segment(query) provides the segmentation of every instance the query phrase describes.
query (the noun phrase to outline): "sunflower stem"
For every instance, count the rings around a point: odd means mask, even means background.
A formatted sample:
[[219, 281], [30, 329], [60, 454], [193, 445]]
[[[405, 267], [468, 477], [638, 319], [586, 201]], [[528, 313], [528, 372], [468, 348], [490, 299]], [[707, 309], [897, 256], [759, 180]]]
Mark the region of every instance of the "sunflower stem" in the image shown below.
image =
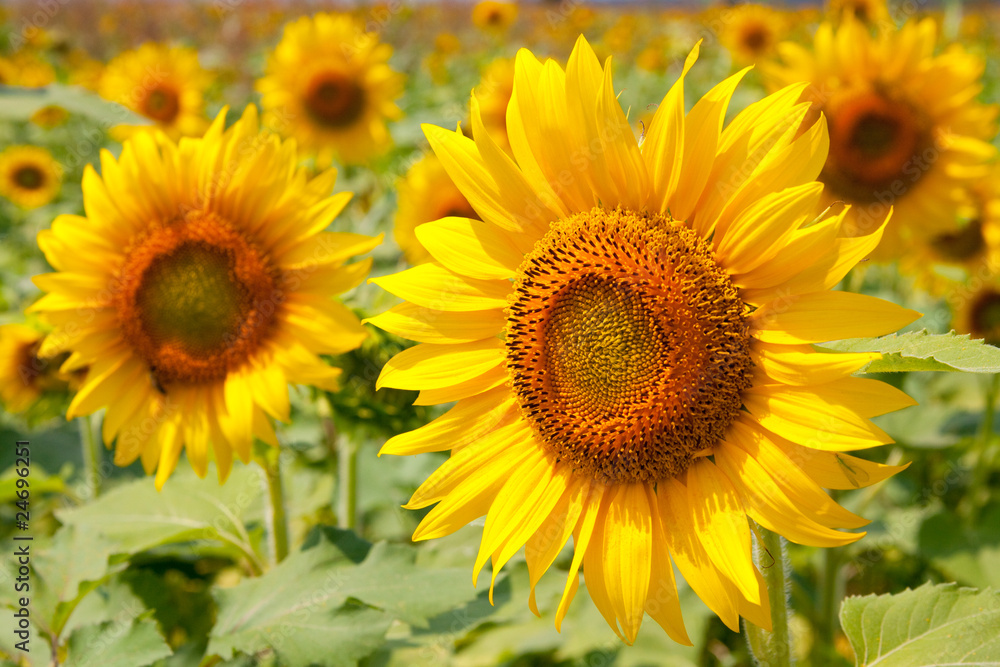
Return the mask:
[[358, 450], [356, 445], [347, 438], [341, 437], [338, 442], [339, 464], [339, 526], [345, 529], [356, 530], [357, 493], [357, 460]]
[[772, 627], [770, 632], [744, 620], [744, 630], [752, 656], [759, 667], [787, 667], [792, 665], [791, 639], [789, 629], [789, 604], [788, 600], [790, 576], [783, 538], [777, 534], [758, 526], [756, 531], [761, 538], [755, 548], [757, 565], [765, 579], [770, 606]]
[[87, 487], [86, 499], [91, 500], [95, 499], [100, 495], [101, 485], [101, 476], [100, 472], [102, 456], [101, 449], [95, 434], [91, 416], [85, 415], [77, 419], [81, 435], [82, 453], [85, 480]]
[[986, 504], [983, 496], [989, 496], [988, 477], [992, 468], [992, 451], [995, 438], [993, 431], [998, 393], [1000, 393], [1000, 374], [994, 374], [989, 379], [984, 398], [984, 412], [979, 435], [976, 442], [975, 463], [972, 470], [971, 491], [969, 496], [972, 501], [972, 519], [975, 524], [977, 509]]
[[262, 462], [262, 466], [266, 477], [270, 510], [268, 532], [270, 550], [273, 564], [277, 565], [287, 557], [289, 550], [289, 533], [282, 478], [281, 473], [281, 453], [280, 448], [274, 447], [268, 450]]

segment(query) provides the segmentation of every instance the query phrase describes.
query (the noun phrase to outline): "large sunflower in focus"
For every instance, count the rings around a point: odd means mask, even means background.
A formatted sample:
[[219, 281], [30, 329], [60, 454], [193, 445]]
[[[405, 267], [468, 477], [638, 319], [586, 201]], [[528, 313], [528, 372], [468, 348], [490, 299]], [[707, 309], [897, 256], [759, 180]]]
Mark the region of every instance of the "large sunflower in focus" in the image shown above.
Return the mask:
[[640, 148], [617, 100], [608, 63], [602, 68], [588, 42], [580, 38], [565, 69], [520, 51], [507, 123], [514, 159], [503, 153], [484, 128], [478, 104], [472, 99], [473, 140], [439, 127], [424, 126], [433, 149], [483, 221], [449, 218], [419, 226], [416, 234], [435, 261], [374, 281], [407, 301], [372, 320], [376, 325], [421, 343], [395, 356], [382, 371], [378, 385], [419, 391], [419, 404], [459, 402], [438, 420], [387, 441], [382, 453], [403, 454], [451, 450], [452, 456], [413, 494], [407, 508], [434, 506], [419, 525], [413, 539], [441, 537], [486, 514], [485, 528], [474, 572], [492, 560], [494, 576], [523, 545], [533, 588], [571, 536], [575, 550], [556, 620], [558, 628], [577, 589], [581, 565], [592, 600], [618, 635], [632, 643], [646, 612], [677, 641], [689, 643], [680, 613], [671, 560], [704, 601], [735, 631], [741, 615], [762, 627], [771, 625], [764, 584], [752, 561], [750, 518], [798, 543], [821, 546], [847, 545], [864, 534], [835, 531], [867, 523], [834, 503], [821, 488], [855, 488], [879, 481], [896, 470], [844, 454], [891, 441], [868, 418], [912, 404], [908, 396], [880, 382], [851, 377], [873, 354], [819, 354], [809, 344], [847, 337], [884, 335], [915, 319], [916, 313], [868, 296], [829, 290], [880, 241], [882, 227], [863, 237], [845, 236], [843, 213], [814, 221], [828, 143], [825, 122], [813, 122], [801, 136], [797, 130], [810, 105], [797, 102], [804, 86], [791, 86], [745, 109], [720, 133], [730, 98], [743, 72], [716, 86], [685, 115], [683, 76], [661, 103]]
[[949, 231], [954, 226], [956, 206], [960, 204], [964, 185], [986, 173], [986, 162], [996, 152], [988, 142], [995, 134], [996, 107], [981, 105], [974, 100], [982, 87], [979, 81], [985, 63], [956, 44], [935, 57], [936, 27], [932, 19], [909, 23], [897, 32], [884, 32], [876, 39], [848, 13], [838, 30], [825, 23], [817, 30], [812, 51], [794, 43], [784, 43], [778, 48], [784, 63], [768, 63], [763, 70], [773, 89], [799, 80], [812, 83], [802, 96], [828, 117], [831, 147], [820, 179], [826, 186], [825, 202], [842, 201], [855, 205], [850, 221], [860, 234], [868, 234], [879, 225], [891, 205], [895, 211], [877, 255], [882, 260], [898, 258], [905, 242]]
[[303, 150], [316, 154], [318, 164], [325, 167], [335, 158], [344, 163], [362, 163], [385, 152], [392, 143], [385, 121], [398, 119], [402, 114], [394, 102], [402, 93], [403, 77], [386, 64], [392, 53], [391, 46], [379, 42], [376, 34], [365, 32], [362, 26], [347, 15], [320, 13], [312, 17], [302, 17], [286, 26], [282, 39], [269, 58], [266, 75], [256, 83], [262, 98], [266, 125], [297, 139]]
[[317, 354], [340, 354], [359, 346], [366, 333], [350, 311], [329, 297], [359, 283], [369, 270], [370, 260], [344, 266], [345, 259], [373, 248], [380, 239], [322, 231], [350, 199], [349, 192], [331, 196], [336, 174], [330, 170], [310, 180], [298, 165], [293, 143], [259, 131], [256, 107], [250, 106], [235, 125], [224, 131], [224, 110], [201, 139], [183, 139], [179, 145], [160, 135], [141, 133], [125, 143], [119, 160], [103, 152], [100, 176], [89, 166], [82, 181], [87, 217], [61, 215], [37, 241], [56, 272], [35, 277], [36, 284], [48, 293], [32, 307], [56, 326], [39, 351], [40, 357], [72, 352], [62, 369], [91, 368], [68, 410], [68, 418], [104, 409], [103, 438], [108, 445], [117, 439], [115, 463], [125, 466], [140, 457], [147, 472], [156, 471], [156, 486], [163, 487], [184, 448], [196, 473], [204, 477], [212, 449], [221, 480], [229, 473], [234, 452], [244, 461], [250, 460], [253, 437], [277, 445], [271, 419], [287, 421], [289, 414], [287, 383], [308, 384], [333, 390], [339, 370], [322, 363]]
[[172, 48], [158, 43], [145, 43], [137, 49], [120, 54], [109, 63], [100, 76], [97, 89], [102, 97], [121, 104], [152, 122], [152, 125], [120, 125], [113, 128], [111, 133], [120, 141], [138, 132], [147, 131], [154, 127], [172, 138], [201, 135], [207, 126], [204, 116], [204, 92], [211, 82], [211, 75], [200, 67], [196, 50], [182, 47]]
[[0, 196], [4, 196], [22, 208], [33, 209], [50, 203], [60, 192], [62, 177], [62, 168], [47, 149], [38, 146], [21, 145], [9, 147], [0, 153]]

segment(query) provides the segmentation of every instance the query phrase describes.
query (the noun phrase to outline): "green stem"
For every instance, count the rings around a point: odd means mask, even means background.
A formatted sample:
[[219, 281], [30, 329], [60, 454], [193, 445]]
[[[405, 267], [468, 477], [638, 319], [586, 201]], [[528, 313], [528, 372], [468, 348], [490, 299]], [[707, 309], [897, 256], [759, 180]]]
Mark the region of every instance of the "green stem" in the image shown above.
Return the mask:
[[788, 598], [790, 574], [786, 557], [783, 538], [779, 535], [758, 526], [757, 533], [760, 539], [755, 550], [757, 565], [765, 579], [770, 606], [772, 627], [770, 632], [744, 620], [744, 630], [751, 653], [759, 667], [787, 667], [792, 664], [791, 653], [791, 640], [789, 630], [789, 607]]
[[268, 451], [262, 464], [267, 482], [270, 513], [269, 537], [272, 562], [276, 565], [282, 561], [289, 554], [289, 532], [281, 472], [281, 452], [279, 448], [272, 448]]
[[339, 482], [339, 527], [352, 530], [356, 528], [357, 498], [357, 460], [358, 450], [356, 445], [347, 438], [340, 438], [338, 443], [339, 457], [339, 466], [338, 470]]
[[88, 500], [96, 499], [100, 495], [101, 485], [101, 478], [100, 469], [102, 457], [101, 447], [95, 434], [91, 416], [87, 415], [77, 419], [81, 435], [82, 453], [85, 480], [89, 491], [87, 495]]
[[819, 608], [817, 616], [817, 636], [813, 646], [813, 664], [822, 664], [828, 657], [833, 648], [836, 625], [836, 612], [837, 602], [840, 598], [838, 591], [838, 584], [841, 562], [841, 550], [837, 548], [828, 548], [823, 551], [824, 561], [821, 582]]
[[975, 521], [978, 508], [982, 506], [990, 493], [987, 487], [988, 477], [992, 468], [992, 450], [995, 440], [993, 431], [998, 393], [1000, 393], [1000, 374], [994, 374], [989, 380], [985, 393], [985, 399], [984, 412], [979, 435], [976, 441], [975, 456], [976, 461], [973, 467], [969, 497], [972, 501], [971, 518]]

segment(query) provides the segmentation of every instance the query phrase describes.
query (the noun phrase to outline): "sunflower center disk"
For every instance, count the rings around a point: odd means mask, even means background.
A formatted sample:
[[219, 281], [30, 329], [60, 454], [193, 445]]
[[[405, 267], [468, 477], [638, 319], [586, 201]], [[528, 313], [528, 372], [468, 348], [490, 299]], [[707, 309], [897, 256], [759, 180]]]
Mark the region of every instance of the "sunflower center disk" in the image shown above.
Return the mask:
[[168, 123], [174, 120], [180, 111], [180, 102], [178, 92], [168, 87], [161, 86], [153, 88], [147, 92], [142, 104], [142, 110], [146, 116], [163, 123]]
[[41, 170], [33, 166], [25, 166], [16, 170], [14, 174], [14, 181], [21, 187], [25, 189], [32, 190], [38, 189], [43, 185], [45, 178]]
[[982, 223], [978, 220], [973, 220], [955, 232], [943, 233], [934, 237], [932, 245], [943, 258], [959, 262], [973, 259], [985, 249], [986, 243], [983, 234]]
[[[839, 105], [830, 112], [831, 159], [823, 176], [835, 191], [861, 201], [875, 201], [880, 193], [884, 197], [890, 195], [895, 181], [902, 179], [909, 186], [915, 174], [919, 178], [919, 171], [913, 173], [913, 165], [919, 168], [919, 156], [930, 144], [930, 134], [918, 114], [908, 104], [890, 100], [877, 93], [873, 92], [861, 95]], [[888, 189], [888, 194], [879, 192]]]
[[305, 96], [305, 105], [310, 115], [320, 124], [333, 128], [349, 126], [360, 117], [364, 109], [365, 97], [363, 89], [347, 75], [336, 72], [326, 72], [314, 76], [307, 88]]
[[215, 216], [196, 214], [183, 221], [155, 228], [130, 250], [122, 270], [115, 302], [124, 337], [148, 363], [160, 383], [195, 383], [219, 380], [246, 362], [267, 336], [273, 324], [275, 310], [280, 302], [277, 275], [248, 241]]
[[540, 438], [555, 455], [583, 473], [608, 482], [657, 481], [681, 474], [698, 454], [710, 452], [740, 410], [742, 390], [750, 386], [749, 328], [744, 305], [726, 273], [716, 264], [706, 243], [681, 223], [662, 216], [647, 217], [617, 210], [596, 209], [557, 223], [524, 259], [515, 282], [514, 298], [508, 308], [506, 336], [509, 373], [522, 410]]

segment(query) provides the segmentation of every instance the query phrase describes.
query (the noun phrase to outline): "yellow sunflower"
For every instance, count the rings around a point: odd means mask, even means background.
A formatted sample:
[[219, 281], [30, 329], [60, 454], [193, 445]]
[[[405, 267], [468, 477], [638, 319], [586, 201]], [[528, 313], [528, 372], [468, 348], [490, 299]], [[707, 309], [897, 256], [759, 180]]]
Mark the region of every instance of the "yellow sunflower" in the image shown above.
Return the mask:
[[151, 121], [153, 125], [118, 125], [112, 129], [112, 134], [118, 141], [155, 127], [174, 139], [184, 136], [197, 136], [202, 134], [207, 126], [204, 116], [204, 91], [211, 82], [211, 75], [200, 66], [196, 50], [188, 48], [172, 48], [162, 44], [147, 43], [134, 50], [123, 53], [112, 60], [103, 71], [99, 83], [99, 94], [106, 99], [119, 103]]
[[889, 13], [887, 0], [830, 0], [827, 4], [827, 10], [832, 20], [838, 21], [847, 13], [863, 25], [874, 26], [879, 26], [889, 29], [895, 28]]
[[483, 123], [493, 139], [501, 148], [510, 153], [510, 143], [507, 136], [506, 119], [506, 112], [513, 91], [514, 71], [514, 61], [510, 59], [499, 58], [489, 63], [483, 70], [480, 82], [474, 91], [479, 103]]
[[23, 49], [7, 57], [0, 57], [0, 84], [33, 88], [43, 87], [55, 81], [55, 71], [49, 63], [44, 60], [35, 52], [29, 49]]
[[9, 147], [0, 153], [0, 194], [24, 209], [34, 209], [50, 203], [59, 193], [61, 188], [62, 168], [47, 149], [38, 146], [16, 145]]
[[36, 355], [45, 334], [33, 328], [22, 324], [9, 324], [0, 326], [0, 399], [8, 412], [17, 413], [25, 411], [47, 391], [66, 391], [73, 378], [59, 372], [59, 360], [49, 360], [41, 359]]
[[478, 216], [466, 198], [451, 180], [440, 161], [434, 154], [430, 153], [412, 166], [397, 187], [398, 203], [393, 233], [408, 262], [415, 265], [431, 260], [430, 256], [418, 240], [416, 228], [424, 223], [450, 217], [478, 219]]
[[70, 114], [65, 108], [58, 105], [47, 105], [33, 112], [29, 119], [34, 124], [44, 129], [52, 129], [65, 123], [69, 118]]
[[256, 83], [265, 111], [265, 123], [286, 135], [296, 138], [303, 150], [315, 154], [319, 165], [325, 168], [335, 158], [343, 163], [363, 163], [385, 152], [392, 144], [386, 121], [400, 119], [401, 113], [395, 102], [402, 92], [404, 78], [386, 64], [392, 53], [391, 46], [379, 42], [376, 34], [365, 32], [363, 26], [347, 15], [320, 13], [312, 17], [302, 17], [286, 26], [282, 39], [269, 58], [266, 75]]
[[351, 312], [329, 296], [353, 287], [368, 273], [370, 260], [344, 266], [345, 259], [373, 248], [381, 240], [355, 234], [322, 232], [352, 196], [349, 192], [330, 196], [337, 173], [330, 170], [310, 180], [298, 161], [293, 143], [259, 131], [256, 107], [249, 106], [236, 124], [224, 131], [225, 109], [202, 137], [176, 143], [162, 135], [141, 132], [125, 143], [119, 160], [103, 152], [100, 175], [90, 166], [82, 177], [86, 217], [63, 215], [38, 236], [39, 245], [56, 272], [34, 277], [35, 283], [48, 294], [32, 306], [56, 326], [38, 351], [42, 357], [71, 351], [63, 371], [90, 365], [88, 376], [68, 409], [69, 418], [106, 408], [102, 436], [108, 445], [117, 439], [115, 463], [126, 466], [138, 458], [162, 489], [184, 448], [196, 473], [205, 476], [211, 447], [221, 481], [228, 476], [234, 451], [244, 462], [250, 460], [253, 437], [277, 446], [271, 419], [289, 420], [288, 382], [334, 389], [339, 370], [322, 363], [317, 354], [340, 354], [359, 345], [366, 333]]
[[973, 339], [984, 339], [989, 345], [1000, 346], [1000, 282], [995, 277], [985, 281], [978, 281], [971, 286], [965, 285], [955, 289], [948, 297], [949, 304], [953, 311], [953, 327], [958, 333], [970, 334]]
[[498, 32], [504, 32], [511, 27], [518, 17], [518, 7], [516, 3], [510, 2], [500, 2], [493, 0], [483, 0], [474, 6], [472, 12], [472, 21], [475, 26], [483, 30]]
[[[418, 540], [441, 537], [486, 514], [475, 574], [490, 560], [494, 575], [524, 545], [532, 589], [572, 535], [575, 552], [555, 619], [558, 628], [578, 587], [581, 564], [591, 599], [624, 641], [634, 641], [645, 611], [677, 641], [689, 643], [680, 612], [671, 563], [730, 628], [738, 631], [740, 615], [769, 628], [768, 596], [751, 558], [750, 518], [798, 543], [821, 546], [846, 545], [864, 534], [835, 531], [867, 523], [834, 503], [820, 488], [857, 488], [883, 479], [897, 470], [842, 453], [892, 441], [868, 419], [913, 403], [892, 386], [850, 375], [876, 354], [819, 354], [810, 343], [893, 332], [918, 314], [872, 297], [829, 290], [880, 241], [881, 228], [866, 237], [845, 236], [842, 213], [813, 222], [828, 141], [825, 122], [815, 122], [800, 136], [796, 129], [810, 107], [797, 101], [804, 86], [791, 86], [745, 109], [721, 132], [729, 100], [744, 71], [717, 85], [685, 115], [683, 75], [663, 99], [640, 147], [618, 101], [610, 73], [581, 36], [565, 69], [520, 51], [507, 125], [515, 159], [508, 158], [485, 129], [477, 102], [472, 99], [473, 138], [425, 124], [430, 145], [483, 221], [449, 218], [420, 226], [418, 236], [435, 261], [373, 281], [407, 301], [372, 319], [377, 326], [420, 343], [389, 360], [377, 385], [420, 391], [418, 404], [459, 402], [428, 426], [389, 439], [381, 452], [399, 455], [451, 450], [451, 457], [414, 493], [406, 508], [431, 508], [413, 535]], [[697, 58], [697, 47], [685, 64], [685, 74]]]
[[913, 251], [901, 257], [900, 266], [903, 273], [916, 276], [920, 286], [934, 293], [942, 293], [952, 282], [938, 270], [943, 266], [960, 267], [968, 277], [981, 281], [986, 280], [1000, 273], [1000, 166], [994, 166], [988, 176], [977, 181], [970, 189], [968, 204], [958, 210], [958, 219], [951, 229], [923, 239]]
[[779, 50], [783, 63], [767, 63], [763, 69], [772, 89], [802, 80], [812, 83], [802, 96], [829, 120], [831, 148], [820, 179], [827, 187], [824, 205], [840, 200], [855, 205], [850, 222], [863, 235], [877, 227], [891, 206], [895, 212], [876, 257], [883, 260], [897, 259], [911, 240], [951, 230], [963, 188], [986, 173], [986, 163], [996, 152], [988, 142], [994, 136], [997, 108], [976, 102], [984, 61], [955, 44], [935, 57], [936, 27], [932, 19], [909, 23], [898, 31], [886, 32], [873, 39], [866, 28], [848, 14], [839, 29], [823, 23], [817, 31], [812, 51], [794, 43], [783, 43]]
[[785, 12], [768, 6], [755, 4], [743, 4], [737, 6], [716, 10], [714, 20], [720, 42], [728, 49], [736, 63], [743, 65], [753, 63], [762, 58], [771, 55], [780, 41], [785, 38], [788, 30], [788, 20]]

